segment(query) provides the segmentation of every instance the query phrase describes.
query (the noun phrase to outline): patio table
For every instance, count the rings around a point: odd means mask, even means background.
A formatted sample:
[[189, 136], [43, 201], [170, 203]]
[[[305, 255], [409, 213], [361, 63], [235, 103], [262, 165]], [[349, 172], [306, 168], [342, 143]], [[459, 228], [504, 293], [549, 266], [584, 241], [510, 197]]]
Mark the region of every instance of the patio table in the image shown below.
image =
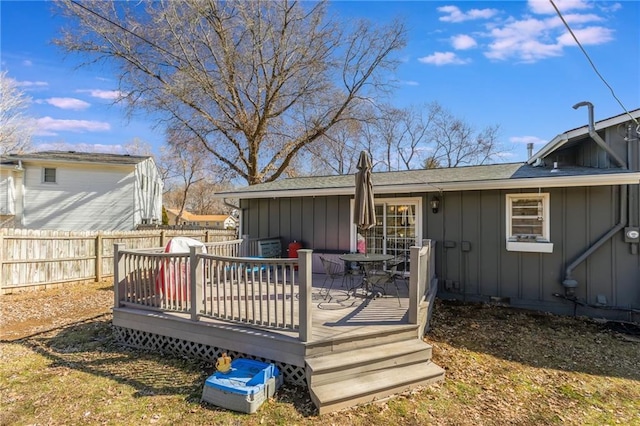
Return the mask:
[[[360, 264], [379, 263], [390, 260], [395, 259], [393, 255], [382, 254], [376, 253], [370, 253], [366, 254], [362, 253], [350, 253], [339, 256], [340, 259], [346, 262], [355, 262]], [[369, 283], [367, 279], [367, 272], [371, 268], [363, 266], [363, 277], [361, 286], [363, 286], [369, 297], [373, 295], [369, 287]], [[354, 287], [354, 294], [356, 289]]]

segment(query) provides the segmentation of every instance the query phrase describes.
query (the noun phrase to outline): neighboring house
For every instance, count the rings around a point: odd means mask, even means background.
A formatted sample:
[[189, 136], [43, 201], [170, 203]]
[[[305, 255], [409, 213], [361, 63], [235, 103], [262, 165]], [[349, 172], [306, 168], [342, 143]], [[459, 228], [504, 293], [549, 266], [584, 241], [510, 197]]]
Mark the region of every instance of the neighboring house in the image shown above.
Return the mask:
[[0, 157], [0, 215], [3, 221], [1, 226], [32, 229], [67, 230], [134, 230], [138, 224], [161, 223], [162, 189], [163, 185], [153, 158], [142, 156], [90, 153], [70, 151], [48, 151]]
[[[640, 320], [640, 184], [640, 146], [637, 122], [640, 109], [594, 123], [591, 104], [589, 125], [561, 133], [525, 163], [378, 173], [372, 174], [379, 223], [366, 234], [369, 250], [403, 256], [411, 245], [421, 245], [423, 239], [436, 240], [436, 265], [440, 297], [511, 304], [515, 306], [562, 313]], [[285, 242], [296, 240], [315, 251], [355, 251], [358, 237], [352, 219], [354, 192], [354, 175], [284, 179], [217, 194], [221, 197], [241, 199], [240, 234], [256, 237], [280, 236]]]
[[[189, 225], [199, 226], [204, 228], [217, 229], [236, 229], [237, 225], [237, 219], [230, 215], [197, 215], [184, 210], [182, 214], [179, 222], [177, 225]], [[178, 209], [165, 208], [167, 213], [169, 225], [175, 225], [179, 213]]]

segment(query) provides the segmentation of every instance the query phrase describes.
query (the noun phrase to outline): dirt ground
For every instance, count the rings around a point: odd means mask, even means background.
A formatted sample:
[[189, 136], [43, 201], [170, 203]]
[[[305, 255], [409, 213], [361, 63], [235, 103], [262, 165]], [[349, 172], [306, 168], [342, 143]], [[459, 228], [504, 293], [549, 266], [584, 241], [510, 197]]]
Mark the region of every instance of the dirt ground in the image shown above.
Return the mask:
[[[341, 424], [337, 419], [350, 419], [346, 424], [367, 424], [365, 418], [379, 419], [381, 423], [372, 420], [371, 424], [599, 424], [640, 424], [640, 327], [632, 324], [609, 323], [583, 318], [564, 317], [492, 305], [456, 303], [438, 300], [433, 313], [432, 327], [425, 340], [433, 346], [433, 361], [447, 370], [444, 382], [413, 393], [380, 408], [361, 408], [337, 415], [315, 417], [306, 413], [312, 409], [308, 397], [299, 396], [297, 389], [284, 388], [277, 404], [272, 407], [274, 418], [284, 411], [288, 415], [303, 415], [296, 424]], [[100, 282], [40, 291], [32, 291], [0, 296], [0, 340], [4, 343], [37, 341], [41, 335], [52, 336], [81, 323], [110, 323], [113, 303], [112, 282]], [[395, 411], [389, 416], [390, 407]]]

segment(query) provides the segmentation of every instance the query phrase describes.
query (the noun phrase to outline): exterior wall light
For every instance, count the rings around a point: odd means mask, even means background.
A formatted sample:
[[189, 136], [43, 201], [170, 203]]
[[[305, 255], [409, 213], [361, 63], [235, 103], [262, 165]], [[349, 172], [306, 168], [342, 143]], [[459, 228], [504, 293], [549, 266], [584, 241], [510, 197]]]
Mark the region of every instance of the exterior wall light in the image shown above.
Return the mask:
[[437, 196], [433, 196], [430, 201], [430, 205], [433, 213], [438, 213], [440, 204], [440, 200]]

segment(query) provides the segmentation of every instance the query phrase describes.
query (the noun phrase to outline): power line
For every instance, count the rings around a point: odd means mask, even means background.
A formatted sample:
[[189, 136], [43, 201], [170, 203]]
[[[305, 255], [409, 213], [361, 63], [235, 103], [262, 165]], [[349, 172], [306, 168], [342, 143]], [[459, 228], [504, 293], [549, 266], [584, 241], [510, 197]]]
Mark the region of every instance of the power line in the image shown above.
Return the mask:
[[637, 132], [640, 128], [640, 124], [628, 111], [623, 104], [616, 95], [613, 89], [606, 80], [601, 74], [576, 36], [562, 15], [560, 11], [556, 5], [553, 0], [549, 0], [552, 5], [556, 11], [559, 17], [583, 53], [592, 67], [595, 72], [602, 81], [609, 89], [612, 95], [625, 112], [638, 127], [636, 130]]

